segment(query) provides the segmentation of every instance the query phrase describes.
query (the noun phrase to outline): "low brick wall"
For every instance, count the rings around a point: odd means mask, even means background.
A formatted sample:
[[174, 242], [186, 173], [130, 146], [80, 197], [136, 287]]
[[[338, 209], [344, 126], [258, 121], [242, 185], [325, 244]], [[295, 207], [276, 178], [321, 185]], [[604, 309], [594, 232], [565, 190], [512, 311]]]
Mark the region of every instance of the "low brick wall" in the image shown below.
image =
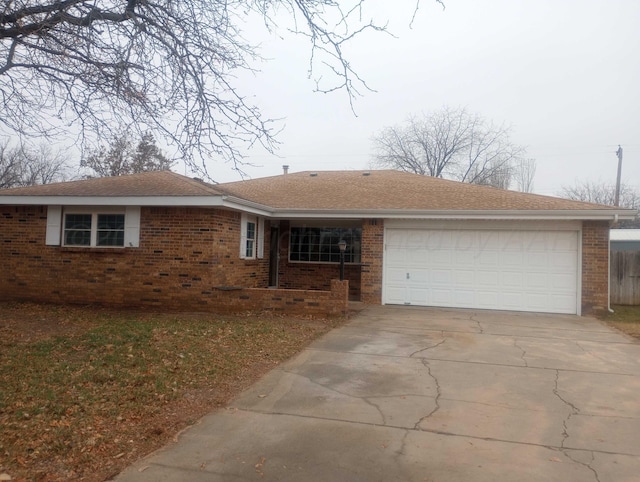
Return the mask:
[[349, 281], [331, 280], [331, 291], [258, 288], [218, 288], [213, 290], [210, 296], [203, 299], [211, 310], [216, 312], [233, 313], [248, 311], [266, 311], [290, 314], [299, 314], [315, 316], [342, 316], [347, 314], [349, 305]]

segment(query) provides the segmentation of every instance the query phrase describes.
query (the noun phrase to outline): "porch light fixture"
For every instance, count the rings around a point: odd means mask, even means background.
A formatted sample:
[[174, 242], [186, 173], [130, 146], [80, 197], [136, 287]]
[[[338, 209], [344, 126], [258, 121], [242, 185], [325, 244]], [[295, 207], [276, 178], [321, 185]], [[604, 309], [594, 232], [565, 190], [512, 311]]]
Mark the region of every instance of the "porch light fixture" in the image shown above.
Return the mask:
[[339, 249], [340, 253], [340, 281], [344, 281], [344, 258], [347, 245], [346, 241], [344, 240], [340, 240], [338, 244]]

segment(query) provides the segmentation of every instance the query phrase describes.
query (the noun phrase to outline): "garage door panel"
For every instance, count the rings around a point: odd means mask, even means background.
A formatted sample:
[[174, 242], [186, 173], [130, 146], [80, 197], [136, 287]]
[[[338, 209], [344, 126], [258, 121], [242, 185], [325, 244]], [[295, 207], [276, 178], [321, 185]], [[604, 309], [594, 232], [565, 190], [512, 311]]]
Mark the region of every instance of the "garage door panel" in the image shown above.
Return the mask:
[[460, 231], [451, 233], [452, 239], [451, 245], [456, 251], [475, 250], [478, 243], [477, 234], [472, 231]]
[[426, 230], [388, 229], [385, 235], [386, 245], [384, 271], [386, 303], [405, 303], [437, 306], [575, 313], [577, 305], [578, 231]]
[[475, 264], [477, 257], [477, 253], [474, 251], [469, 250], [465, 251], [460, 251], [452, 254], [452, 259], [454, 264], [458, 267], [463, 268], [471, 266]]
[[476, 273], [471, 270], [454, 270], [453, 273], [453, 281], [457, 287], [474, 286], [476, 283]]
[[477, 284], [496, 289], [500, 287], [499, 278], [499, 271], [478, 270], [476, 274], [476, 278]]
[[431, 285], [435, 288], [441, 286], [445, 286], [448, 288], [452, 286], [453, 271], [449, 270], [445, 270], [435, 269], [431, 271], [431, 279], [430, 277]]
[[457, 290], [450, 292], [450, 300], [453, 300], [454, 305], [449, 304], [445, 305], [440, 304], [436, 306], [451, 306], [468, 307], [472, 307], [475, 305], [476, 297], [476, 292], [469, 290]]
[[410, 303], [416, 305], [426, 305], [429, 301], [428, 291], [426, 288], [418, 287], [413, 287], [408, 290], [408, 298]]
[[494, 306], [499, 302], [498, 295], [495, 291], [481, 291], [476, 293], [476, 297], [475, 302], [472, 307], [476, 307], [485, 309], [489, 309]]
[[539, 293], [528, 293], [526, 296], [526, 304], [539, 311], [543, 311], [547, 308], [550, 303], [549, 297], [547, 294]]
[[574, 275], [568, 273], [566, 274], [550, 274], [548, 278], [551, 286], [554, 290], [562, 292], [566, 291], [573, 292], [569, 288], [574, 279]]
[[[426, 286], [430, 278], [430, 274], [428, 270], [424, 269], [420, 269], [412, 268], [409, 273], [410, 277], [411, 285], [424, 285]], [[406, 273], [405, 276], [406, 279]]]
[[407, 273], [406, 268], [391, 268], [386, 271], [387, 281], [391, 284], [398, 283], [396, 282], [404, 283], [406, 279], [406, 275]]
[[406, 290], [403, 286], [386, 286], [386, 293], [387, 299], [389, 304], [402, 304], [406, 302], [406, 298], [405, 294]]
[[552, 250], [557, 251], [562, 250], [568, 252], [572, 252], [575, 247], [575, 233], [567, 232], [553, 232], [548, 239], [549, 246]]
[[546, 292], [548, 289], [548, 275], [545, 271], [541, 273], [528, 273], [525, 283], [524, 288], [529, 291], [542, 289]]
[[500, 260], [500, 253], [496, 250], [488, 250], [486, 249], [477, 254], [476, 261], [477, 259], [476, 265], [481, 266], [479, 267], [486, 266], [494, 266], [498, 264]]
[[534, 251], [528, 251], [524, 259], [524, 263], [528, 269], [536, 269], [534, 270], [545, 269], [549, 264], [549, 257], [546, 252]]
[[500, 300], [496, 300], [496, 302], [500, 302], [504, 304], [505, 309], [516, 309], [523, 304], [524, 295], [519, 292], [503, 292]]
[[575, 313], [575, 298], [570, 295], [551, 295], [549, 298], [549, 304], [555, 308], [559, 313]]
[[432, 252], [431, 259], [432, 266], [440, 266], [449, 267], [453, 261], [453, 250], [449, 248], [445, 250], [437, 250]]
[[511, 272], [505, 271], [500, 273], [500, 286], [505, 287], [511, 287], [515, 288], [520, 289], [524, 286], [524, 274], [520, 272]]
[[549, 261], [551, 266], [566, 268], [567, 271], [574, 271], [576, 264], [576, 260], [572, 253], [562, 252], [555, 253], [549, 253]]
[[515, 267], [520, 268], [523, 263], [523, 254], [520, 252], [507, 252], [502, 253], [501, 260], [501, 266], [506, 268], [510, 268]]
[[385, 255], [388, 261], [388, 266], [399, 266], [406, 265], [408, 256], [407, 250], [403, 248], [394, 247], [387, 249]]

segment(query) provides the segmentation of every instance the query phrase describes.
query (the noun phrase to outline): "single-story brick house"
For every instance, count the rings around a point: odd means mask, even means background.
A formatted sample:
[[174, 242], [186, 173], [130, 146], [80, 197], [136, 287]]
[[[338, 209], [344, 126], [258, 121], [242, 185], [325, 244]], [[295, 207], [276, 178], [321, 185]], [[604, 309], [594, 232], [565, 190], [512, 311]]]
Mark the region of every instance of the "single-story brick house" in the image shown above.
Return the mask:
[[[213, 185], [166, 171], [0, 190], [0, 256], [4, 265], [0, 277], [0, 299], [158, 307], [170, 309], [296, 309], [323, 311], [327, 306], [343, 306], [347, 297], [373, 304], [397, 304], [582, 314], [607, 308], [609, 284], [609, 228], [614, 221], [633, 218], [636, 211], [467, 184], [390, 170], [305, 172]], [[338, 282], [341, 239], [345, 241], [345, 284]]]

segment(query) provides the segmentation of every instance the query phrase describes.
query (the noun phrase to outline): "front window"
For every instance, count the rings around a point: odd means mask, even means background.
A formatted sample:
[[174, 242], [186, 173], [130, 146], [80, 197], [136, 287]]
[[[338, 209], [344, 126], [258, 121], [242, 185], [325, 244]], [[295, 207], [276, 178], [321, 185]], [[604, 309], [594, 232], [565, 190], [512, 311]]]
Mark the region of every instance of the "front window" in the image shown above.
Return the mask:
[[64, 246], [112, 247], [124, 247], [125, 218], [125, 214], [91, 213], [66, 213], [64, 217]]
[[246, 233], [245, 256], [247, 258], [255, 258], [256, 229], [256, 223], [252, 221], [248, 221], [246, 224]]
[[289, 257], [290, 261], [315, 262], [340, 262], [339, 242], [343, 240], [348, 244], [345, 253], [345, 263], [359, 263], [361, 259], [361, 228], [333, 227], [291, 227]]
[[64, 233], [64, 244], [71, 246], [91, 246], [91, 238], [92, 214], [65, 214]]

